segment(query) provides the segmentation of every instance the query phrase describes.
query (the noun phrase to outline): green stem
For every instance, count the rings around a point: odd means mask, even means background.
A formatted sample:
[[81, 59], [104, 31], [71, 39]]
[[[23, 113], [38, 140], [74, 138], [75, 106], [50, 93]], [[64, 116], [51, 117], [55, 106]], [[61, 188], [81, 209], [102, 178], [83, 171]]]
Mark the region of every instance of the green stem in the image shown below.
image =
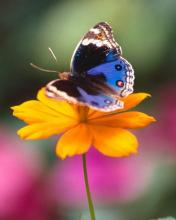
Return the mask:
[[83, 154], [82, 158], [83, 162], [83, 164], [84, 178], [86, 190], [88, 203], [89, 207], [89, 209], [91, 220], [96, 220], [95, 215], [94, 208], [91, 196], [91, 191], [90, 193], [88, 178], [87, 171], [86, 158], [86, 154]]

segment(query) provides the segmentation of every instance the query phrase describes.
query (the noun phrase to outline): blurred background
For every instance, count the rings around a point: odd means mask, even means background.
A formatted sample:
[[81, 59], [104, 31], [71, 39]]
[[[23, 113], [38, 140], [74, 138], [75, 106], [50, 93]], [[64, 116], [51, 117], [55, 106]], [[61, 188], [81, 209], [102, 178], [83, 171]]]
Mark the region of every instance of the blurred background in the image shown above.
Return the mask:
[[[171, 216], [176, 217], [176, 70], [176, 49], [175, 45], [176, 39], [176, 0], [111, 0], [107, 1], [93, 0], [86, 1], [50, 0], [7, 0], [0, 2], [0, 119], [0, 220], [84, 220], [89, 219], [82, 173], [81, 157], [70, 158], [62, 161], [55, 156], [55, 145], [57, 136], [46, 141], [22, 141], [16, 134], [17, 129], [25, 124], [11, 116], [10, 106], [17, 105], [27, 100], [34, 99], [38, 90], [51, 80], [57, 78], [57, 74], [41, 72], [31, 67], [28, 63], [32, 62], [44, 68], [55, 69], [59, 71], [68, 71], [70, 59], [75, 47], [84, 33], [96, 23], [102, 21], [106, 21], [110, 23], [114, 31], [115, 38], [122, 47], [124, 56], [134, 66], [136, 78], [135, 83], [135, 91], [147, 92], [153, 94], [151, 98], [137, 108], [156, 117], [157, 123], [139, 131], [135, 131], [140, 143], [139, 154], [128, 158], [116, 159], [107, 158], [92, 149], [88, 154], [88, 170], [93, 197], [96, 208], [97, 220], [140, 220], [155, 219], [159, 217]], [[49, 52], [48, 47], [52, 48], [58, 60], [57, 64]]]

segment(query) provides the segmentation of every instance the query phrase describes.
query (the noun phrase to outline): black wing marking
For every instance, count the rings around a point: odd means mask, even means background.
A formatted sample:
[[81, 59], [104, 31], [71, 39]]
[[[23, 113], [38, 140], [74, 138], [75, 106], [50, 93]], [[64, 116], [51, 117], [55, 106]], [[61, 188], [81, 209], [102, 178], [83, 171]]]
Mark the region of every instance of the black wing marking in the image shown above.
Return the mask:
[[73, 54], [71, 61], [71, 73], [74, 75], [80, 75], [87, 71], [87, 70], [103, 63], [110, 62], [116, 60], [118, 56], [122, 55], [121, 47], [118, 45], [113, 36], [112, 29], [106, 22], [103, 22], [99, 23], [89, 30], [81, 40], [77, 46]]
[[47, 97], [56, 99], [61, 100], [65, 100], [72, 103], [77, 104], [88, 106], [94, 109], [98, 109], [98, 110], [107, 112], [123, 108], [123, 102], [119, 100], [118, 100], [114, 97], [106, 96], [106, 95], [102, 93], [98, 94], [91, 94], [90, 91], [84, 89], [75, 84], [77, 83], [76, 82], [69, 80], [64, 80], [58, 79], [49, 83], [46, 87], [45, 93]]

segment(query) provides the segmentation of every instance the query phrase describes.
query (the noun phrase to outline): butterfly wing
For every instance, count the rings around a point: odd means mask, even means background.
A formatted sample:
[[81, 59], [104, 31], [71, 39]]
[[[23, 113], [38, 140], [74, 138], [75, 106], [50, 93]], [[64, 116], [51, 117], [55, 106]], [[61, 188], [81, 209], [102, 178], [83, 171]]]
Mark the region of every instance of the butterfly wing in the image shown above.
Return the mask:
[[125, 59], [121, 57], [119, 57], [116, 60], [108, 63], [102, 64], [91, 69], [87, 71], [87, 78], [94, 76], [95, 78], [101, 73], [102, 76], [104, 76], [104, 84], [113, 90], [113, 92], [107, 93], [106, 91], [106, 94], [115, 95], [121, 97], [127, 96], [128, 95], [133, 92], [134, 78], [134, 71], [130, 63]]
[[[92, 81], [98, 91], [101, 86], [101, 92], [102, 92], [108, 95], [125, 96], [133, 92], [134, 76], [134, 72], [132, 67], [130, 63], [122, 57], [122, 51], [120, 46], [118, 45], [113, 36], [112, 29], [106, 22], [99, 23], [89, 30], [81, 40], [75, 50], [72, 57], [71, 62], [71, 72], [72, 76], [77, 78], [81, 77], [88, 81]], [[94, 82], [101, 78], [102, 80], [97, 83]]]
[[74, 74], [80, 74], [86, 71], [91, 68], [106, 62], [109, 62], [115, 60], [120, 54], [121, 56], [121, 50], [120, 46], [116, 43], [113, 36], [111, 27], [106, 23], [105, 22], [101, 22], [96, 25], [87, 32], [78, 44], [72, 56], [71, 63], [71, 72]]
[[68, 80], [64, 80], [58, 79], [49, 83], [46, 87], [46, 88], [45, 92], [47, 97], [56, 99], [61, 100], [66, 100], [69, 102], [76, 104], [85, 105], [91, 107], [91, 108], [107, 112], [123, 108], [123, 102], [118, 100], [114, 97], [111, 97], [103, 94], [99, 94], [94, 91], [94, 93], [90, 93], [90, 91], [81, 88], [76, 81]]

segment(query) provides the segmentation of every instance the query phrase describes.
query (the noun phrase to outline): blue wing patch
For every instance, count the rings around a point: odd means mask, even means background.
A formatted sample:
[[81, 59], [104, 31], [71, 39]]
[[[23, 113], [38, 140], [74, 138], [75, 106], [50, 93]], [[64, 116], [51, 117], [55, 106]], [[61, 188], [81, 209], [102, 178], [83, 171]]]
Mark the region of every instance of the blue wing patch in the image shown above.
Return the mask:
[[115, 61], [99, 65], [87, 71], [87, 74], [90, 75], [95, 75], [93, 76], [99, 75], [99, 73], [103, 74], [105, 78], [106, 83], [111, 87], [117, 92], [117, 96], [122, 96], [120, 97], [126, 96], [131, 93], [133, 92], [134, 76], [134, 72], [132, 66], [124, 58], [120, 57]]

